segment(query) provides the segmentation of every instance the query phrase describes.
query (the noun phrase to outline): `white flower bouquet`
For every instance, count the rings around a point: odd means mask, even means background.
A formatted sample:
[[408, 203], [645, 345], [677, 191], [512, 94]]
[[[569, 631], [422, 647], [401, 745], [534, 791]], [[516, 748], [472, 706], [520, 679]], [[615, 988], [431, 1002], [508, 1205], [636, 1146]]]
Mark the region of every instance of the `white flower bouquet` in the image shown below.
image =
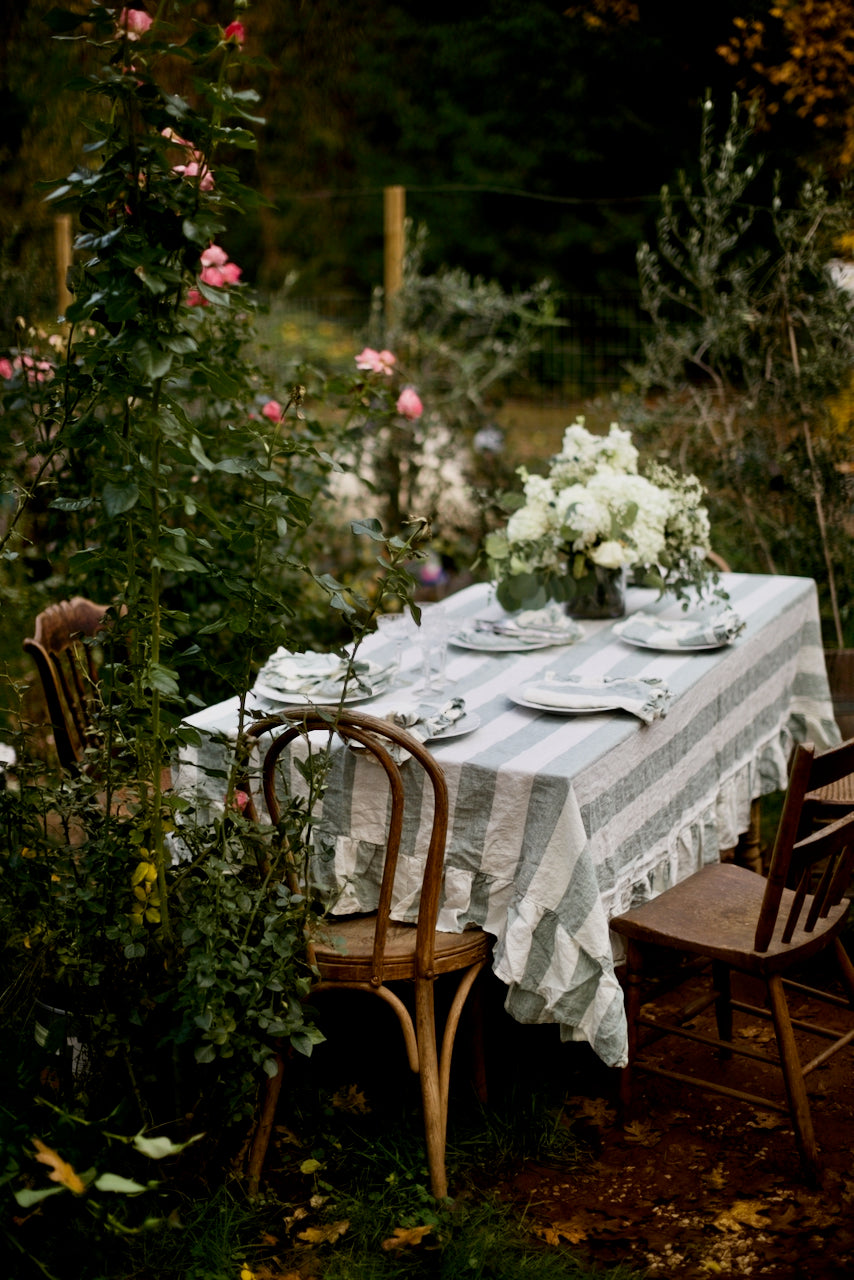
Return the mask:
[[498, 584], [497, 596], [504, 608], [540, 607], [549, 600], [582, 603], [581, 598], [594, 594], [608, 577], [618, 578], [630, 569], [634, 578], [684, 597], [691, 586], [702, 590], [711, 575], [706, 556], [709, 549], [709, 524], [701, 483], [693, 476], [681, 476], [664, 465], [652, 464], [644, 477], [638, 470], [638, 454], [629, 432], [612, 423], [608, 436], [592, 435], [579, 417], [565, 432], [561, 451], [552, 459], [547, 476], [535, 475], [520, 467], [524, 492], [505, 495], [501, 503], [511, 514], [504, 529], [488, 534], [484, 544], [485, 557]]

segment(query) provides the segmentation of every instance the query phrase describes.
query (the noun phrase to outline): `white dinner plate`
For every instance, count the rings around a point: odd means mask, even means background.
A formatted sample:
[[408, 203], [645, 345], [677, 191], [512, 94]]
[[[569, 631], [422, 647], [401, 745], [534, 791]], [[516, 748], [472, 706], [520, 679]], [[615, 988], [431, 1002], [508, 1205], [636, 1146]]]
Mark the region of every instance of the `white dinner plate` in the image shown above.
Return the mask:
[[425, 741], [429, 742], [438, 742], [457, 737], [473, 732], [480, 726], [481, 721], [479, 715], [472, 713], [468, 713]]
[[593, 713], [618, 711], [622, 709], [612, 703], [608, 703], [580, 708], [555, 706], [532, 701], [524, 698], [520, 695], [507, 694], [511, 701], [522, 707], [564, 715], [593, 714]]
[[[279, 703], [291, 703], [295, 705], [313, 705], [334, 706], [341, 702], [340, 694], [329, 692], [308, 694], [296, 691], [292, 692], [266, 685], [256, 680], [253, 689], [254, 693], [271, 701]], [[385, 693], [392, 685], [394, 681], [384, 681], [369, 692], [352, 687], [343, 700], [344, 704], [353, 704], [366, 701]]]
[[522, 637], [506, 636], [487, 632], [480, 634], [467, 630], [463, 632], [452, 634], [448, 640], [454, 646], [474, 651], [499, 653], [506, 652], [525, 652], [574, 643], [571, 639], [526, 640]]
[[686, 654], [717, 649], [729, 646], [732, 642], [731, 638], [699, 645], [679, 645], [675, 639], [671, 642], [665, 640], [653, 642], [645, 641], [616, 633], [619, 639], [630, 646], [649, 650], [667, 652], [675, 652]]

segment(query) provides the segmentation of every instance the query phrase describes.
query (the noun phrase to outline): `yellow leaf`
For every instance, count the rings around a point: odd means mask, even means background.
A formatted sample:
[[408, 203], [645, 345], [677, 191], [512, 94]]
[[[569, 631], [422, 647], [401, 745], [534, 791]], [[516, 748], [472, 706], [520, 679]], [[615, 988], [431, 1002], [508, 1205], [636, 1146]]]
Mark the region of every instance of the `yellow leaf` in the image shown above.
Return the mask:
[[160, 923], [161, 917], [159, 909], [151, 907], [145, 911], [145, 920], [153, 924]]
[[304, 1174], [311, 1174], [315, 1173], [322, 1168], [322, 1163], [316, 1159], [307, 1159], [300, 1164], [300, 1172]]
[[255, 1274], [248, 1266], [242, 1266], [240, 1272], [240, 1280], [255, 1280]]
[[329, 1243], [335, 1243], [349, 1228], [349, 1220], [342, 1220], [337, 1222], [318, 1227], [311, 1227], [298, 1234], [298, 1238], [312, 1244]]
[[140, 862], [133, 871], [131, 878], [131, 886], [135, 887], [148, 877], [147, 875], [150, 864], [146, 862]]
[[745, 1226], [760, 1228], [769, 1226], [771, 1220], [758, 1212], [766, 1207], [762, 1201], [756, 1200], [737, 1201], [727, 1210], [722, 1211], [714, 1220], [713, 1225], [720, 1231], [739, 1231]]
[[70, 1164], [64, 1161], [55, 1151], [48, 1147], [35, 1137], [32, 1142], [36, 1149], [36, 1160], [50, 1167], [52, 1171], [48, 1176], [50, 1180], [60, 1183], [76, 1194], [84, 1194], [86, 1186]]
[[394, 1227], [393, 1235], [382, 1242], [382, 1250], [389, 1251], [419, 1244], [427, 1234], [433, 1231], [433, 1227], [429, 1224], [411, 1228]]
[[562, 1238], [572, 1244], [579, 1243], [587, 1238], [587, 1232], [580, 1222], [572, 1220], [555, 1221], [547, 1225], [536, 1229], [536, 1233], [542, 1237], [546, 1243], [557, 1246]]

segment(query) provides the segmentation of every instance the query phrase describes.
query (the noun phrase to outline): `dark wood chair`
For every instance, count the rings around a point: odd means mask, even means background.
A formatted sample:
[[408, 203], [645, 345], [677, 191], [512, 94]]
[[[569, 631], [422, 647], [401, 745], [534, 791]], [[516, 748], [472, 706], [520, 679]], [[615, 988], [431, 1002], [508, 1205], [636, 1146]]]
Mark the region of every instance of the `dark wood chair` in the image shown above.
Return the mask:
[[[621, 1077], [621, 1099], [625, 1115], [630, 1112], [635, 1072], [644, 1071], [770, 1108], [789, 1111], [806, 1172], [815, 1177], [820, 1165], [804, 1078], [854, 1038], [854, 1026], [844, 1033], [791, 1019], [786, 994], [787, 987], [834, 1005], [854, 1006], [854, 969], [839, 937], [847, 918], [849, 904], [845, 894], [854, 861], [854, 813], [812, 832], [805, 799], [810, 791], [854, 771], [854, 740], [816, 758], [812, 744], [796, 748], [767, 880], [732, 864], [712, 864], [650, 901], [611, 920], [612, 929], [627, 940], [626, 1003], [629, 1028], [629, 1063]], [[679, 1014], [655, 1018], [645, 1001], [644, 963], [655, 956], [675, 952], [710, 962], [710, 987]], [[787, 1104], [737, 1087], [727, 1077], [726, 1060], [734, 1054], [782, 1069]], [[720, 1050], [710, 1078], [668, 1069], [657, 1042], [674, 1035]], [[789, 974], [823, 951], [833, 960], [847, 999], [790, 980]], [[772, 1019], [778, 1055], [769, 1055], [733, 1038], [733, 1010]], [[760, 982], [765, 989], [766, 1007], [733, 998], [730, 981], [733, 972]], [[802, 1064], [794, 1030], [832, 1042], [807, 1062]], [[717, 1035], [708, 1035], [687, 1024], [714, 1004]]]
[[74, 772], [84, 769], [87, 749], [97, 746], [100, 740], [96, 722], [99, 702], [97, 669], [91, 640], [104, 630], [104, 619], [109, 607], [79, 596], [51, 605], [36, 617], [33, 637], [23, 640], [23, 649], [33, 657], [40, 677], [60, 764], [63, 769]]
[[[419, 740], [388, 722], [355, 712], [293, 708], [253, 725], [249, 735], [256, 738], [276, 734], [263, 759], [261, 775], [266, 808], [274, 827], [281, 819], [279, 757], [296, 739], [320, 732], [362, 749], [378, 764], [376, 786], [386, 777], [389, 794], [386, 847], [377, 911], [369, 915], [331, 917], [328, 931], [310, 940], [310, 958], [319, 977], [310, 994], [342, 989], [367, 993], [385, 1001], [397, 1016], [411, 1070], [419, 1075], [431, 1189], [437, 1199], [447, 1196], [445, 1153], [451, 1057], [460, 1016], [477, 977], [490, 958], [493, 938], [478, 928], [454, 934], [437, 931], [448, 817], [447, 789], [442, 769]], [[417, 925], [399, 924], [391, 919], [393, 888], [403, 827], [405, 798], [404, 771], [422, 770], [424, 790], [432, 794], [432, 824], [423, 872]], [[249, 1158], [249, 1192], [254, 1195], [258, 1187], [282, 1082], [283, 1061], [277, 1056], [278, 1074], [267, 1078], [261, 1111]], [[447, 1016], [440, 1046], [437, 1037], [433, 990], [437, 978], [454, 973], [461, 976]], [[414, 1018], [404, 1002], [388, 983], [405, 983], [414, 988]], [[411, 758], [398, 766], [388, 750], [392, 743], [405, 749]], [[302, 891], [294, 863], [287, 858], [287, 873], [293, 891]], [[250, 786], [247, 812], [257, 819], [256, 803]]]

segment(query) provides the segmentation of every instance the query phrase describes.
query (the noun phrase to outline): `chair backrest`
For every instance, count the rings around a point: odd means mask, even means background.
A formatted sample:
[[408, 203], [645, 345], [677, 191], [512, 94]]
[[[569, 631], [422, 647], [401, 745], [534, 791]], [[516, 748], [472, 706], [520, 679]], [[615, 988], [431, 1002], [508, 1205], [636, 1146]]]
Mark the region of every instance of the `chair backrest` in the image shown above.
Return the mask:
[[[274, 826], [281, 819], [280, 788], [283, 784], [277, 765], [281, 755], [297, 738], [323, 732], [328, 735], [325, 749], [331, 748], [333, 739], [360, 747], [383, 769], [388, 785], [386, 847], [375, 921], [371, 983], [378, 987], [383, 981], [384, 955], [393, 899], [394, 882], [403, 831], [405, 800], [404, 770], [422, 770], [432, 791], [432, 822], [422, 878], [416, 937], [416, 963], [419, 976], [432, 977], [436, 928], [441, 892], [448, 819], [448, 793], [443, 771], [421, 742], [391, 722], [355, 712], [296, 707], [255, 723], [247, 733], [253, 739], [281, 729], [264, 754], [261, 772], [265, 804]], [[393, 745], [402, 748], [411, 757], [399, 766], [388, 750]], [[257, 810], [250, 785], [246, 813], [257, 820]], [[417, 788], [417, 805], [421, 808], [421, 787]], [[294, 874], [293, 861], [289, 861], [289, 878]], [[303, 887], [291, 880], [294, 889]]]
[[23, 647], [34, 659], [40, 676], [61, 767], [73, 771], [81, 767], [86, 749], [97, 744], [98, 738], [95, 722], [95, 710], [98, 700], [98, 676], [91, 645], [84, 642], [102, 632], [108, 607], [82, 597], [75, 597], [50, 606], [36, 617], [34, 636], [23, 641]]
[[[854, 743], [853, 739], [816, 757], [813, 744], [798, 744], [793, 757], [787, 790], [776, 838], [754, 943], [756, 951], [767, 951], [777, 928], [781, 926], [780, 941], [789, 942], [797, 925], [809, 932], [840, 903], [850, 882], [854, 861], [854, 812], [812, 833], [809, 828], [807, 794], [854, 772]], [[791, 899], [783, 899], [786, 887], [794, 891]], [[780, 911], [785, 900], [787, 904], [785, 914]]]

